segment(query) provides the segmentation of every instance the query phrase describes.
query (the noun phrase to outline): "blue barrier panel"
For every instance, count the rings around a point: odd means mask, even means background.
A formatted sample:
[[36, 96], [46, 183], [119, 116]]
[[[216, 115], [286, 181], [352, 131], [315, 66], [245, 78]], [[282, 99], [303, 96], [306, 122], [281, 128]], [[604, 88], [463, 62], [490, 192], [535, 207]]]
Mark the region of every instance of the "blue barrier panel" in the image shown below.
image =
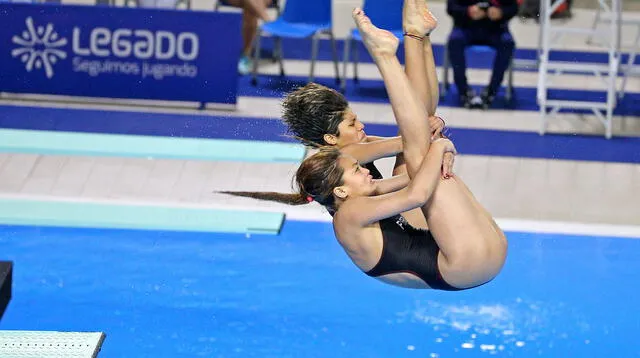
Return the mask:
[[241, 49], [240, 14], [170, 10], [37, 4], [0, 4], [0, 91], [6, 92], [117, 98], [185, 101], [205, 103], [235, 104], [237, 95], [237, 62]]

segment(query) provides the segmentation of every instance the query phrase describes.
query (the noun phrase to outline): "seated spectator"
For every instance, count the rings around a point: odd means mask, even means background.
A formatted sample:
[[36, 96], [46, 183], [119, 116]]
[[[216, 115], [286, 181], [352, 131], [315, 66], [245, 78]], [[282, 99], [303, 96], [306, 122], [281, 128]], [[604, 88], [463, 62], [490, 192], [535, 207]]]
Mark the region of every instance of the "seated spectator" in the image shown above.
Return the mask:
[[[515, 43], [507, 24], [518, 13], [518, 5], [516, 0], [492, 0], [488, 1], [466, 0], [447, 0], [447, 11], [454, 21], [454, 25], [447, 44], [450, 61], [454, 74], [454, 79], [460, 98], [461, 104], [467, 108], [474, 108], [479, 107], [488, 108], [492, 103], [504, 77], [504, 73], [508, 68], [515, 49]], [[490, 84], [478, 96], [468, 85], [466, 75], [466, 69], [465, 48], [472, 45], [486, 45], [494, 48], [496, 52]]]
[[242, 31], [243, 43], [243, 51], [238, 64], [238, 69], [239, 73], [244, 75], [249, 73], [252, 69], [251, 52], [253, 42], [257, 33], [258, 23], [258, 18], [265, 22], [274, 20], [268, 15], [267, 9], [271, 4], [273, 0], [217, 0], [223, 2], [225, 5], [237, 7], [243, 9]]

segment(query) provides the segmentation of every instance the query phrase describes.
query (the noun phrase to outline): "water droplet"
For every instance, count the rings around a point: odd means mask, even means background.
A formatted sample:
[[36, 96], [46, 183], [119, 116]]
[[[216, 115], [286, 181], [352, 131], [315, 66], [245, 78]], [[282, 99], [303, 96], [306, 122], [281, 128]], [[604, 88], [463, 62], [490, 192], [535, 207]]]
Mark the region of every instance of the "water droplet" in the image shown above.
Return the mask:
[[485, 344], [481, 344], [480, 347], [481, 350], [486, 351], [492, 351], [496, 349], [496, 346], [494, 345]]

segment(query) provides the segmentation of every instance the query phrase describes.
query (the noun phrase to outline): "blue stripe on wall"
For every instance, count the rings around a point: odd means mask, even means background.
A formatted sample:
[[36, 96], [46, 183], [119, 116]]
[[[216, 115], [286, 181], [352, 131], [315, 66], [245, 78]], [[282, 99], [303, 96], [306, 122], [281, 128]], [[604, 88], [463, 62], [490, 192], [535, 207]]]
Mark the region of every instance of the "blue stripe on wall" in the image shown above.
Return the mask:
[[239, 139], [246, 140], [293, 141], [283, 136], [284, 128], [278, 121], [267, 121], [260, 119], [214, 116], [195, 116], [174, 114], [70, 109], [7, 106], [0, 106], [0, 128], [40, 130], [139, 135], [198, 138]]
[[[236, 117], [210, 116], [200, 116], [131, 112], [112, 112], [95, 110], [63, 109], [28, 107], [0, 106], [0, 127], [6, 128], [82, 132], [204, 138], [231, 139], [246, 139], [264, 141], [293, 141], [283, 135], [285, 128], [279, 120]], [[592, 161], [640, 163], [640, 138], [616, 137], [607, 141], [603, 136], [549, 135], [541, 136], [536, 133], [511, 131], [458, 128], [450, 128], [450, 134], [461, 154]], [[393, 136], [397, 133], [396, 125], [367, 124], [367, 132], [372, 135]]]
[[[250, 76], [244, 76], [239, 79], [238, 91], [240, 96], [247, 96], [280, 98], [287, 92], [306, 84], [309, 78], [305, 76], [294, 76], [260, 75], [257, 86], [250, 85]], [[350, 79], [347, 84], [345, 95], [349, 101], [377, 103], [388, 103], [389, 100], [382, 80], [361, 80], [356, 84]], [[502, 87], [491, 109], [500, 109], [530, 111], [539, 111], [536, 96], [537, 89], [533, 87], [513, 87], [513, 93], [514, 99], [508, 103], [504, 98], [504, 87]], [[606, 98], [606, 91], [567, 90], [553, 89], [548, 91], [549, 99], [561, 100], [604, 102]], [[627, 93], [619, 102], [613, 114], [629, 116], [640, 116], [640, 93]], [[440, 100], [439, 106], [452, 107], [460, 107], [456, 87], [452, 85], [448, 94]], [[313, 81], [336, 89], [334, 78], [320, 77]], [[590, 110], [564, 109], [560, 113], [577, 113], [592, 114]], [[476, 88], [479, 92], [481, 87]]]
[[[588, 63], [597, 63], [604, 64], [608, 63], [608, 54], [604, 52], [576, 51], [561, 51], [555, 50], [550, 53], [550, 60], [555, 61], [577, 62]], [[306, 39], [283, 39], [283, 55], [285, 59], [306, 60], [310, 60], [311, 52], [311, 41]], [[474, 60], [468, 63], [469, 68], [485, 69], [492, 68], [492, 62], [493, 54], [489, 53], [479, 53], [474, 55]], [[333, 61], [330, 41], [322, 39], [320, 43], [318, 55], [318, 59], [324, 61]], [[516, 48], [515, 55], [515, 59], [534, 60], [537, 58], [537, 50], [530, 48]], [[443, 62], [444, 50], [444, 44], [432, 44], [436, 65], [441, 66]], [[262, 44], [263, 52], [261, 57], [270, 57], [273, 49], [273, 40], [270, 38], [262, 38]], [[362, 43], [358, 43], [357, 48], [359, 52], [359, 62], [373, 63], [372, 59], [366, 50]], [[339, 57], [338, 58], [341, 62], [343, 58], [344, 40], [336, 40]], [[625, 53], [621, 57], [621, 63], [626, 64], [629, 55]], [[398, 51], [398, 57], [403, 64], [404, 62], [404, 55], [403, 51]], [[640, 64], [640, 57], [636, 57], [634, 64]]]
[[[448, 136], [454, 141], [460, 154], [534, 158], [569, 160], [614, 162], [640, 163], [640, 138], [631, 138], [627, 137], [608, 140], [601, 136], [586, 136], [549, 134], [542, 136], [537, 133], [495, 130], [458, 128], [451, 128]], [[370, 125], [366, 127], [371, 132], [383, 136], [394, 136], [397, 132], [396, 126]]]

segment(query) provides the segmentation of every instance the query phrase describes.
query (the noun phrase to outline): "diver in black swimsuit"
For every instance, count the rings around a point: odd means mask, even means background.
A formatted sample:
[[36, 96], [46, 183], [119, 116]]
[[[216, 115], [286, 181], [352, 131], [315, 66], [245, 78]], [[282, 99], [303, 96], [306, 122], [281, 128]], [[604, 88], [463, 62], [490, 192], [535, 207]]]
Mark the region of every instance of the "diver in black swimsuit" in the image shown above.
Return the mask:
[[[381, 72], [401, 134], [402, 158], [407, 174], [376, 181], [368, 168], [360, 165], [359, 160], [338, 143], [322, 147], [314, 154], [303, 161], [295, 176], [299, 193], [289, 194], [291, 203], [301, 204], [312, 201], [320, 203], [332, 214], [335, 236], [349, 257], [363, 272], [384, 282], [403, 287], [448, 290], [468, 289], [488, 282], [500, 272], [506, 258], [507, 247], [506, 238], [491, 216], [476, 200], [461, 179], [443, 169], [444, 154], [455, 155], [455, 146], [446, 138], [429, 139], [431, 131], [424, 104], [406, 76], [395, 54], [399, 40], [388, 32], [375, 27], [360, 9], [356, 9], [353, 15], [368, 50]], [[435, 20], [427, 9], [424, 0], [405, 0], [404, 23], [405, 45], [422, 49], [425, 34], [435, 27]], [[415, 209], [421, 214], [427, 226], [414, 229], [405, 215]], [[243, 193], [239, 195], [275, 200], [273, 196]], [[383, 152], [374, 152], [373, 159], [385, 156]], [[389, 145], [387, 154], [397, 148]], [[334, 138], [322, 136], [327, 143]]]

